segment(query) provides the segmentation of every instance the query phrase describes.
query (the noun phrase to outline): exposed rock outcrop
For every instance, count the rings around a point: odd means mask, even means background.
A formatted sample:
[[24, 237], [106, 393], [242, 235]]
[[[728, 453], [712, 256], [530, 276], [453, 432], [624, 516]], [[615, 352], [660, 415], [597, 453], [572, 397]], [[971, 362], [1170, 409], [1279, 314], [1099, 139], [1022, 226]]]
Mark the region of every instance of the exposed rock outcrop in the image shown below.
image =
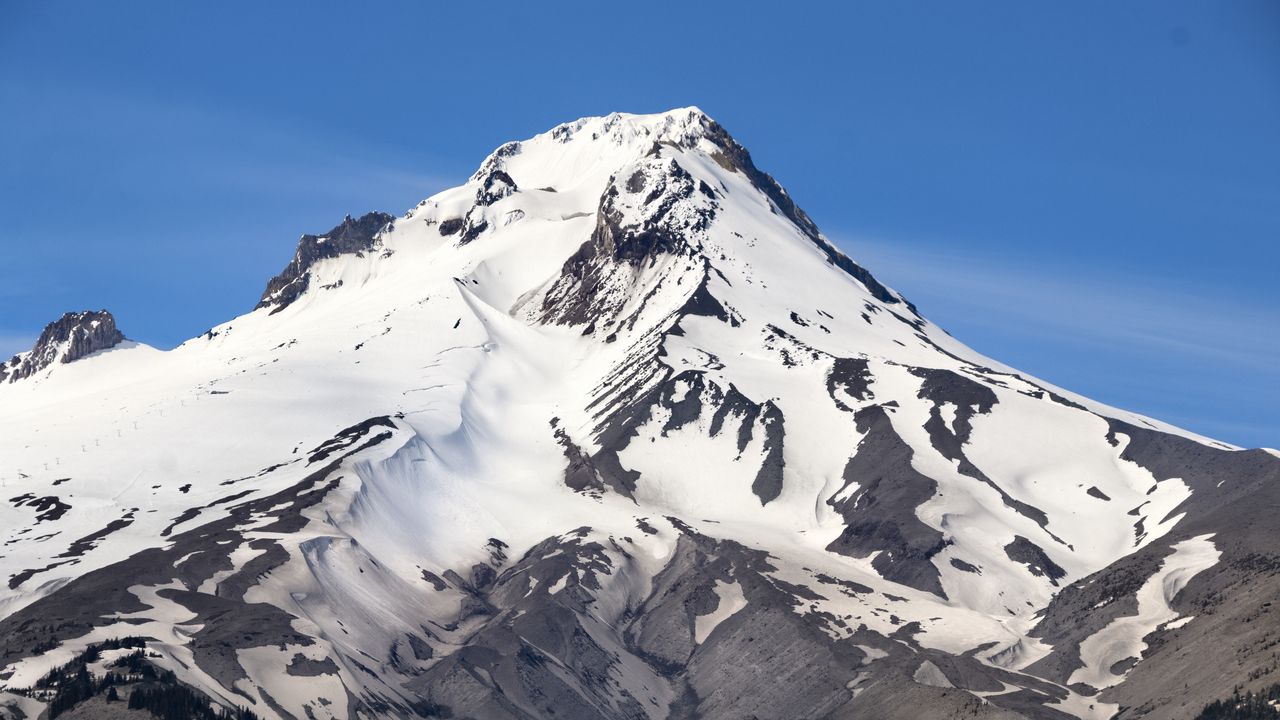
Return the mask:
[[307, 234], [301, 237], [294, 258], [281, 272], [269, 281], [256, 308], [274, 307], [273, 314], [287, 307], [306, 291], [310, 283], [310, 269], [319, 261], [338, 257], [344, 254], [360, 255], [379, 247], [378, 234], [395, 219], [390, 215], [380, 212], [370, 212], [357, 219], [347, 215], [341, 223], [322, 235]]
[[66, 313], [56, 321], [47, 325], [30, 351], [15, 356], [0, 366], [0, 382], [21, 380], [57, 363], [70, 363], [96, 352], [113, 347], [126, 339], [117, 328], [114, 317], [105, 310]]
[[597, 225], [591, 236], [565, 264], [560, 277], [544, 297], [542, 315], [544, 321], [566, 324], [584, 324], [607, 325], [630, 296], [637, 274], [646, 267], [651, 267], [663, 256], [674, 255], [689, 258], [689, 268], [701, 269], [702, 263], [693, 260], [698, 239], [714, 219], [717, 203], [713, 198], [699, 190], [699, 185], [675, 159], [650, 158], [613, 177], [601, 197], [596, 215]]

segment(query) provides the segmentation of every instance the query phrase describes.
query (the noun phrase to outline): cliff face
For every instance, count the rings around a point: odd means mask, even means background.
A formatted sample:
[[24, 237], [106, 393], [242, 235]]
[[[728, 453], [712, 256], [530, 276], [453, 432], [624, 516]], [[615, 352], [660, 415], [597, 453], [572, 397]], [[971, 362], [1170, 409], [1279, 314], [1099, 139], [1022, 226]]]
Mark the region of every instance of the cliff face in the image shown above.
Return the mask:
[[305, 292], [310, 284], [310, 269], [321, 260], [332, 259], [347, 254], [360, 256], [378, 246], [377, 236], [393, 219], [391, 215], [379, 212], [370, 212], [357, 219], [347, 215], [341, 223], [322, 235], [306, 234], [301, 238], [294, 258], [284, 270], [270, 280], [256, 308], [274, 307], [273, 313], [284, 309]]
[[114, 317], [105, 310], [66, 313], [56, 321], [47, 325], [30, 351], [15, 356], [0, 367], [0, 381], [14, 381], [26, 378], [56, 363], [70, 363], [95, 352], [113, 347], [123, 341], [126, 337], [117, 329]]

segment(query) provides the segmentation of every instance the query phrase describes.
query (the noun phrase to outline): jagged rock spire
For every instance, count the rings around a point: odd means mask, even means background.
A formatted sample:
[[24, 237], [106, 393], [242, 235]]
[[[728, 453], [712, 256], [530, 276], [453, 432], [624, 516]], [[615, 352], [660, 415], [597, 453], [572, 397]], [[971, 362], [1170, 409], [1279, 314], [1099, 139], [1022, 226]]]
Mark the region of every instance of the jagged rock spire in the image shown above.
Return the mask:
[[62, 317], [46, 326], [31, 350], [15, 356], [0, 366], [0, 381], [16, 381], [30, 376], [56, 363], [70, 363], [95, 352], [113, 347], [126, 339], [117, 328], [114, 317], [107, 310], [67, 312]]

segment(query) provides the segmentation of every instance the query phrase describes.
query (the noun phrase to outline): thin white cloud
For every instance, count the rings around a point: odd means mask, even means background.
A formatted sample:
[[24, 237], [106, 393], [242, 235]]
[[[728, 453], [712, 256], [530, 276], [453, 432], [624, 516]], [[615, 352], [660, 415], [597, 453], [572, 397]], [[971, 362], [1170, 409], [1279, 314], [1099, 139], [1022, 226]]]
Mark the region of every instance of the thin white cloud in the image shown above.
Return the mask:
[[[355, 196], [373, 195], [422, 199], [442, 190], [461, 183], [460, 179], [361, 165], [354, 161], [343, 159], [324, 164], [293, 165], [258, 161], [207, 164], [198, 171], [204, 179], [221, 186], [261, 193], [283, 193], [334, 198], [335, 202]], [[408, 207], [348, 208], [352, 215], [375, 209], [397, 214]]]
[[1225, 297], [1159, 285], [1148, 278], [1120, 277], [1083, 273], [1077, 269], [1020, 262], [997, 256], [957, 252], [911, 243], [897, 243], [859, 237], [839, 243], [876, 276], [920, 304], [923, 315], [930, 317], [930, 305], [949, 317], [965, 312], [965, 322], [1030, 337], [1068, 339], [1075, 343], [1100, 345], [1145, 354], [1164, 352], [1193, 356], [1235, 367], [1270, 371], [1280, 366], [1280, 334], [1269, 330], [1280, 326], [1280, 308], [1249, 305]]
[[[31, 101], [46, 95], [64, 95], [111, 119], [100, 127], [76, 125], [75, 132], [103, 133], [92, 142], [111, 142], [122, 132], [143, 135], [152, 131], [168, 140], [169, 146], [183, 149], [169, 161], [181, 167], [185, 182], [264, 193], [282, 193], [333, 198], [337, 201], [359, 197], [418, 200], [462, 182], [462, 178], [423, 169], [404, 149], [383, 144], [370, 139], [323, 129], [323, 123], [309, 124], [298, 120], [240, 108], [175, 102], [171, 99], [148, 96], [122, 88], [107, 88], [66, 82], [56, 87], [15, 86], [9, 89]], [[408, 207], [370, 207], [396, 213]]]

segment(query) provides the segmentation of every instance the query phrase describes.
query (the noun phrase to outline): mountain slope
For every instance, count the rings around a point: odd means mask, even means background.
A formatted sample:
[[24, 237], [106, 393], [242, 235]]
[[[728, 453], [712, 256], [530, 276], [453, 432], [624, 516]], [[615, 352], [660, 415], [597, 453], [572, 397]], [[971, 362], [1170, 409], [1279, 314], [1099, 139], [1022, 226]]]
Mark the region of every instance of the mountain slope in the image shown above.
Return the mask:
[[[1253, 623], [1278, 565], [1268, 530], [1280, 459], [1261, 451], [1242, 451], [1077, 397], [976, 354], [922, 317], [913, 305], [833, 247], [788, 196], [718, 124], [696, 109], [584, 119], [497, 149], [466, 184], [430, 198], [397, 219], [374, 212], [301, 240], [295, 260], [268, 284], [258, 308], [166, 353], [129, 343], [40, 368], [0, 387], [0, 473], [14, 498], [4, 507], [6, 586], [0, 586], [0, 673], [10, 714], [39, 712], [38, 679], [93, 644], [124, 635], [147, 637], [153, 663], [223, 706], [248, 706], [261, 717], [681, 718], [686, 717], [1178, 717], [1244, 682], [1277, 679], [1266, 623]], [[1192, 669], [1201, 646], [1223, 654], [1214, 671]], [[1231, 619], [1228, 642], [1209, 641]]]

